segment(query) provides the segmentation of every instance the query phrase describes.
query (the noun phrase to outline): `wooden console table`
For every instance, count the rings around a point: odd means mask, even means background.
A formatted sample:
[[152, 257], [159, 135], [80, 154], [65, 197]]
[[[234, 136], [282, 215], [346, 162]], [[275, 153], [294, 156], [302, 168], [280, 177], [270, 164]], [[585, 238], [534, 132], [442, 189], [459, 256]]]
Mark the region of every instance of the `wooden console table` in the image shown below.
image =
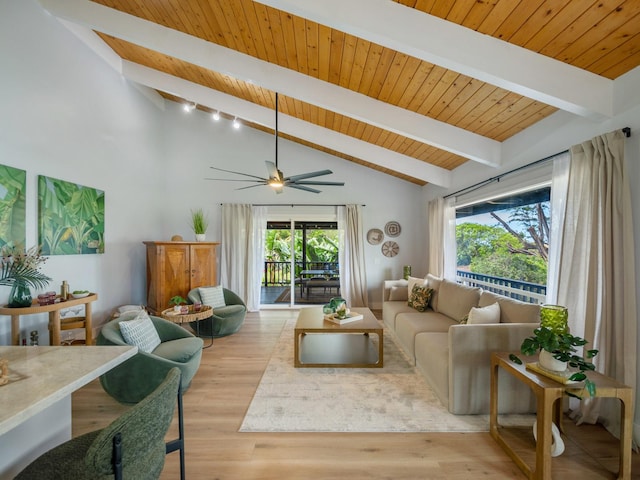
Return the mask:
[[49, 313], [50, 345], [56, 346], [60, 344], [60, 333], [61, 327], [60, 310], [79, 305], [85, 305], [85, 316], [67, 319], [77, 321], [72, 324], [65, 325], [68, 329], [77, 326], [84, 326], [86, 337], [86, 345], [93, 345], [92, 318], [92, 312], [91, 303], [97, 300], [98, 296], [95, 292], [86, 297], [82, 298], [71, 298], [67, 300], [48, 305], [39, 305], [35, 300], [31, 307], [10, 308], [5, 305], [0, 308], [0, 315], [6, 315], [11, 317], [11, 339], [13, 345], [19, 345], [20, 337], [20, 316], [43, 313]]
[[[527, 369], [524, 363], [538, 361], [533, 357], [522, 357], [523, 365], [516, 364], [509, 359], [509, 353], [491, 353], [491, 392], [490, 415], [490, 434], [507, 453], [529, 479], [551, 480], [551, 447], [552, 442], [551, 423], [555, 418], [562, 431], [562, 404], [560, 400], [567, 391], [582, 396], [582, 389], [559, 383], [547, 377]], [[530, 387], [535, 395], [537, 402], [537, 437], [535, 469], [531, 469], [511, 447], [500, 433], [498, 422], [498, 371], [499, 367]], [[589, 372], [588, 376], [596, 385], [596, 396], [618, 398], [621, 402], [620, 456], [618, 478], [624, 480], [631, 479], [631, 473], [633, 392], [631, 388], [613, 379], [596, 372]]]

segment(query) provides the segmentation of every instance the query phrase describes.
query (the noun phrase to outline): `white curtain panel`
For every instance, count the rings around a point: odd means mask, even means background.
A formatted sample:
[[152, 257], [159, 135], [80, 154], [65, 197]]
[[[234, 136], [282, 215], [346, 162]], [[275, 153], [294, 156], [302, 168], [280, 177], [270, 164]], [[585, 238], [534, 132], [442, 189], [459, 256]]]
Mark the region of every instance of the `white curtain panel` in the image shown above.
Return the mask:
[[266, 207], [256, 207], [246, 204], [222, 204], [221, 284], [238, 295], [244, 300], [249, 311], [258, 311], [260, 306], [260, 284], [263, 267], [264, 235], [266, 228], [266, 221], [267, 211]]
[[441, 197], [433, 200], [428, 203], [427, 207], [429, 239], [428, 262], [428, 272], [435, 276], [442, 277], [455, 281], [456, 277], [457, 260], [456, 255], [456, 238], [455, 233], [456, 225], [455, 198], [452, 197], [447, 199]]
[[361, 206], [357, 205], [347, 205], [337, 207], [338, 227], [340, 234], [339, 260], [340, 270], [340, 286], [342, 295], [350, 307], [368, 307], [368, 296], [364, 252], [364, 240], [362, 223]]
[[[617, 130], [572, 147], [567, 186], [565, 217], [562, 227], [557, 282], [557, 303], [564, 305], [569, 309], [570, 327], [572, 334], [585, 337], [591, 343], [586, 347], [600, 350], [594, 362], [598, 371], [634, 388], [636, 384], [637, 344], [637, 328], [634, 245], [629, 184], [624, 158], [624, 134]], [[581, 402], [577, 416], [580, 422], [593, 423], [598, 419], [615, 435], [619, 435], [619, 402], [609, 399], [588, 399]]]
[[427, 205], [428, 233], [428, 272], [440, 278], [444, 273], [444, 258], [445, 254], [444, 243], [444, 218], [445, 200], [441, 197], [429, 201]]

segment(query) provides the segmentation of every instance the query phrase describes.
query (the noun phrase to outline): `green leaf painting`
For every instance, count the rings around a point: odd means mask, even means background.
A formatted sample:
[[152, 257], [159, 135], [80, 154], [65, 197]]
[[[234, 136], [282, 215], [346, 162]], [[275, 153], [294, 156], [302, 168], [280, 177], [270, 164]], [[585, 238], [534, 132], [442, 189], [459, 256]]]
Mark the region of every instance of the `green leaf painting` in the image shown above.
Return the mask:
[[38, 183], [39, 225], [39, 242], [42, 248], [42, 255], [60, 255], [104, 253], [104, 214], [105, 208], [103, 191], [44, 176], [39, 176]]
[[0, 248], [6, 244], [20, 248], [25, 248], [26, 234], [26, 202], [25, 198], [26, 180], [26, 171], [14, 168], [8, 166], [0, 165]]

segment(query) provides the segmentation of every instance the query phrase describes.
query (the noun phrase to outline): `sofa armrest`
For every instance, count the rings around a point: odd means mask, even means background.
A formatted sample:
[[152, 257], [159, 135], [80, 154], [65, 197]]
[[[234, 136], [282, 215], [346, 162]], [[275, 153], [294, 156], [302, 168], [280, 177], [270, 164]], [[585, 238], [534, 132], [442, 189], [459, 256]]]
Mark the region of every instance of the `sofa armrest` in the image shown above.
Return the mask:
[[[526, 323], [518, 323], [504, 324], [452, 325], [449, 330], [449, 410], [453, 413], [485, 413], [489, 412], [490, 388], [490, 357], [492, 352], [519, 352], [523, 340], [531, 335], [538, 324]], [[500, 378], [500, 410], [515, 413], [522, 413], [533, 410], [535, 405], [529, 390], [522, 383], [506, 378]]]
[[392, 287], [408, 287], [408, 281], [403, 279], [397, 280], [385, 280], [383, 283], [383, 293], [382, 298], [383, 302], [388, 301]]

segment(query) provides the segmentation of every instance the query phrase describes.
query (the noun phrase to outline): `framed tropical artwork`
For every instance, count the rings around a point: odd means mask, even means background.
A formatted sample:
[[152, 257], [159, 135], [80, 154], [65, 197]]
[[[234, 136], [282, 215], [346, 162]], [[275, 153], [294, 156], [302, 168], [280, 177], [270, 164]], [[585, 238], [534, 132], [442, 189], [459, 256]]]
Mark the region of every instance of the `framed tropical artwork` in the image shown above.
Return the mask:
[[43, 255], [59, 255], [104, 253], [104, 226], [105, 200], [104, 191], [45, 176], [39, 176], [38, 180], [39, 234], [39, 242], [41, 246]]
[[20, 248], [25, 248], [26, 236], [26, 202], [25, 198], [26, 182], [26, 171], [3, 165], [0, 165], [0, 249], [6, 245], [12, 246]]

